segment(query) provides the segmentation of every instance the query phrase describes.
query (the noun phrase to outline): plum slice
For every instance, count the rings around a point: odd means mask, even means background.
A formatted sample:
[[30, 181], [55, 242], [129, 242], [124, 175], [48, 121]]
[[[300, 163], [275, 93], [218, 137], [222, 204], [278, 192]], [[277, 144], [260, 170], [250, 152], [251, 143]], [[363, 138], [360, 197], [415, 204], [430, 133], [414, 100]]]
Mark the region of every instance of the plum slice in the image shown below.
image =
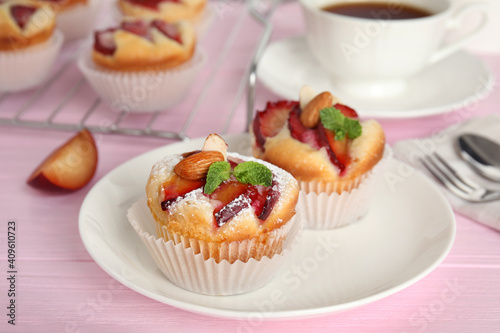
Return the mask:
[[278, 186], [277, 181], [273, 180], [271, 187], [267, 188], [267, 192], [266, 194], [264, 203], [259, 215], [258, 216], [260, 220], [264, 221], [268, 218], [272, 211], [280, 196], [280, 192], [278, 190]]
[[191, 192], [204, 186], [205, 182], [204, 180], [188, 180], [180, 177], [175, 174], [173, 180], [172, 180], [167, 187], [164, 188], [164, 199], [161, 203], [161, 207], [163, 211], [167, 211], [170, 205], [178, 199], [176, 198], [183, 197], [190, 192]]
[[219, 203], [214, 211], [215, 222], [217, 227], [220, 227], [229, 221], [237, 214], [243, 210], [252, 207], [256, 215], [261, 221], [265, 221], [270, 214], [278, 196], [273, 189], [273, 187], [268, 187], [260, 185], [253, 185], [243, 184], [234, 179], [230, 179], [219, 186], [209, 197], [210, 199], [217, 200]]
[[[348, 141], [347, 137], [342, 140], [335, 140], [335, 133], [332, 131], [324, 127], [321, 122], [314, 128], [310, 129], [304, 126], [300, 120], [300, 115], [302, 111], [298, 106], [291, 111], [288, 121], [288, 124], [291, 135], [294, 139], [307, 144], [316, 149], [324, 148], [332, 164], [338, 168], [341, 176], [344, 174], [347, 167], [351, 161], [348, 150]], [[359, 119], [356, 111], [349, 107], [342, 104], [335, 104], [334, 107], [338, 109], [348, 118]]]
[[98, 52], [104, 55], [113, 55], [116, 50], [116, 44], [114, 40], [114, 32], [118, 29], [112, 28], [102, 31], [96, 31], [94, 35], [94, 49]]
[[[249, 208], [253, 208], [255, 214], [261, 221], [265, 221], [270, 214], [278, 199], [279, 195], [277, 184], [274, 180], [271, 186], [253, 185], [241, 183], [233, 176], [222, 183], [210, 194], [203, 194], [216, 203], [213, 213], [214, 217], [215, 227], [220, 227], [227, 223], [236, 215], [243, 210]], [[172, 180], [163, 188], [164, 196], [161, 206], [163, 211], [167, 211], [172, 204], [180, 198], [185, 197], [188, 193], [201, 188], [205, 185], [206, 179], [196, 180], [188, 180], [178, 176], [174, 175]], [[232, 166], [237, 165], [239, 161], [234, 160], [230, 160]]]
[[94, 50], [104, 55], [108, 56], [112, 56], [116, 52], [117, 46], [115, 42], [114, 35], [117, 30], [121, 29], [137, 35], [144, 38], [150, 40], [152, 39], [149, 32], [149, 26], [145, 22], [139, 21], [126, 21], [128, 22], [123, 22], [119, 28], [111, 28], [104, 30], [96, 31], [94, 35]]
[[237, 203], [237, 199], [247, 191], [248, 186], [247, 184], [243, 184], [232, 178], [220, 184], [220, 185], [213, 193], [208, 196], [209, 198], [218, 202], [217, 206], [214, 210], [214, 214], [216, 225], [219, 227], [223, 225], [242, 210], [248, 207], [248, 203], [241, 199]]
[[300, 116], [301, 110], [299, 106], [296, 106], [292, 111], [289, 116], [288, 122], [288, 126], [290, 131], [291, 136], [295, 139], [301, 142], [308, 144], [315, 149], [319, 149], [322, 146], [317, 132], [313, 129], [309, 129], [302, 124], [300, 120]]
[[339, 143], [343, 141], [347, 145], [347, 138], [340, 141], [335, 141], [335, 133], [327, 129], [320, 123], [316, 129], [317, 133], [318, 133], [321, 145], [325, 149], [330, 160], [339, 170], [339, 175], [342, 176], [345, 172], [347, 165], [350, 160], [347, 150], [347, 146], [345, 146], [345, 149], [341, 149], [342, 145]]
[[276, 102], [268, 102], [264, 111], [258, 111], [253, 122], [253, 130], [257, 146], [261, 149], [263, 149], [265, 142], [268, 137], [273, 137], [278, 134], [282, 127], [286, 124], [289, 114], [299, 103], [295, 101], [289, 101], [283, 100]]
[[180, 0], [127, 0], [127, 1], [137, 5], [145, 7], [151, 9], [155, 10], [159, 10], [159, 4], [163, 2], [170, 2], [179, 3], [182, 1]]
[[33, 14], [36, 12], [37, 8], [21, 5], [16, 5], [11, 7], [11, 14], [13, 18], [14, 18], [21, 29], [25, 29], [24, 28], [28, 23]]
[[159, 20], [154, 20], [151, 24], [152, 27], [154, 27], [164, 34], [167, 37], [173, 40], [182, 45], [182, 42], [180, 32], [177, 26], [176, 25]]
[[157, 29], [167, 37], [181, 44], [182, 44], [181, 36], [179, 30], [176, 25], [159, 20], [155, 20], [150, 23], [140, 20], [136, 20], [134, 21], [128, 21], [122, 22], [118, 28], [111, 28], [95, 32], [94, 45], [94, 49], [104, 55], [110, 56], [114, 54], [117, 48], [114, 36], [115, 32], [120, 29], [136, 35], [153, 42], [151, 31], [152, 27]]
[[138, 20], [136, 21], [128, 21], [122, 22], [121, 26], [120, 27], [121, 29], [139, 36], [146, 39], [151, 40], [152, 40], [152, 37], [150, 33], [150, 25], [144, 21]]
[[353, 109], [345, 105], [338, 103], [334, 105], [334, 107], [341, 111], [343, 115], [349, 118], [358, 119], [359, 119], [359, 117], [356, 111]]

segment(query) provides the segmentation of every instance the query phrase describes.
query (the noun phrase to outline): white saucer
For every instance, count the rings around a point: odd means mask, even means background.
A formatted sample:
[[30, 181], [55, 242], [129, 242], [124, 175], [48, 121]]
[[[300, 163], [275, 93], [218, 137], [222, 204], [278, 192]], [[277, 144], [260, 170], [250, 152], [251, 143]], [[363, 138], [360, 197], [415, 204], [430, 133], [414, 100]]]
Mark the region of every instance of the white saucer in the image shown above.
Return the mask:
[[318, 65], [309, 52], [304, 35], [280, 40], [269, 45], [263, 55], [259, 63], [257, 75], [264, 85], [277, 94], [285, 98], [297, 100], [299, 89], [306, 83], [318, 91], [331, 91], [345, 104], [353, 106], [361, 116], [385, 118], [404, 118], [419, 117], [439, 114], [462, 108], [479, 99], [483, 98], [491, 91], [494, 81], [492, 73], [482, 60], [463, 51], [458, 52], [428, 68], [415, 77], [409, 79], [406, 91], [399, 95], [370, 99], [365, 96], [358, 96], [336, 91], [328, 73]]
[[[220, 317], [260, 320], [308, 317], [346, 310], [367, 304], [398, 292], [421, 279], [433, 270], [445, 257], [451, 248], [455, 234], [455, 223], [453, 211], [445, 198], [432, 182], [419, 172], [408, 173], [405, 166], [405, 177], [398, 176], [403, 164], [396, 160], [390, 161], [386, 176], [396, 175], [400, 180], [396, 182], [381, 177], [376, 184], [377, 195], [368, 214], [361, 220], [344, 228], [328, 231], [305, 230], [282, 270], [269, 284], [254, 292], [232, 296], [210, 296], [193, 293], [178, 287], [165, 278], [144, 245], [127, 220], [126, 211], [136, 200], [144, 195], [144, 188], [152, 165], [166, 155], [199, 149], [204, 142], [203, 138], [158, 148], [135, 158], [118, 167], [105, 176], [90, 190], [81, 207], [79, 218], [80, 235], [86, 248], [97, 264], [118, 281], [139, 293], [163, 303], [193, 312]], [[250, 137], [246, 134], [225, 137], [230, 150], [248, 154]]]

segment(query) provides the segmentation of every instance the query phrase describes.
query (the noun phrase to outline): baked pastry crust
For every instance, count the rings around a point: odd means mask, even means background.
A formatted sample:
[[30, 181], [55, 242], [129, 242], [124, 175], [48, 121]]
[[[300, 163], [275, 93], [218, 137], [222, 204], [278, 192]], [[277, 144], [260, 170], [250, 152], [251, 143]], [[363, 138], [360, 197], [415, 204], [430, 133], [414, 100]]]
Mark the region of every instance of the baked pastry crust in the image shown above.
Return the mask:
[[86, 5], [88, 2], [88, 0], [40, 0], [46, 2], [52, 5], [53, 9], [57, 12], [63, 12], [77, 5]]
[[291, 137], [288, 127], [284, 126], [280, 132], [275, 136], [266, 140], [264, 153], [254, 145], [253, 150], [253, 154], [257, 157], [276, 165], [281, 168], [291, 173], [297, 180], [304, 181], [333, 182], [343, 182], [347, 183], [356, 178], [366, 173], [373, 168], [383, 156], [385, 143], [385, 135], [383, 129], [377, 121], [373, 120], [362, 122], [362, 127], [363, 135], [353, 140], [349, 140], [349, 153], [351, 158], [351, 162], [348, 166], [344, 175], [340, 177], [338, 169], [331, 162], [324, 149], [317, 150], [305, 143], [303, 143]]
[[181, 44], [167, 36], [154, 27], [150, 29], [151, 40], [145, 38], [125, 30], [119, 28], [112, 33], [112, 37], [116, 47], [115, 52], [111, 55], [107, 55], [99, 52], [94, 48], [92, 52], [92, 56], [93, 60], [96, 64], [105, 68], [117, 71], [139, 71], [165, 69], [176, 67], [191, 59], [195, 49], [196, 41], [194, 29], [190, 23], [186, 21], [180, 21], [171, 24], [176, 26], [179, 32]]
[[153, 27], [151, 29], [151, 40], [122, 29], [118, 29], [113, 32], [112, 37], [116, 46], [116, 51], [111, 55], [106, 55], [93, 49], [92, 53], [92, 57], [95, 63], [105, 68], [120, 71], [137, 71], [167, 69], [178, 66], [192, 58], [195, 49], [196, 41], [194, 29], [190, 23], [185, 21], [180, 21], [171, 24], [177, 26], [182, 44], [168, 37], [157, 29]]
[[[196, 190], [172, 203], [167, 212], [162, 210], [161, 205], [163, 198], [164, 188], [178, 177], [173, 171], [174, 166], [183, 158], [180, 154], [167, 157], [153, 166], [146, 186], [147, 202], [153, 217], [157, 223], [157, 229], [159, 235], [163, 234], [160, 229], [164, 226], [170, 234], [176, 234], [210, 243], [217, 247], [224, 242], [240, 241], [250, 239], [256, 239], [258, 243], [265, 244], [271, 240], [266, 236], [273, 231], [285, 225], [295, 214], [295, 208], [298, 198], [298, 185], [295, 179], [288, 173], [268, 163], [261, 161], [257, 162], [264, 164], [272, 171], [279, 193], [279, 197], [266, 221], [261, 221], [256, 217], [253, 208], [245, 208], [220, 227], [216, 226], [213, 213], [217, 203], [202, 194], [202, 189]], [[247, 157], [243, 157], [237, 154], [228, 154], [228, 159], [257, 160]]]
[[274, 137], [267, 137], [262, 149], [257, 146], [252, 123], [250, 130], [252, 141], [253, 156], [269, 162], [289, 172], [300, 182], [335, 183], [334, 190], [340, 193], [347, 188], [355, 187], [358, 179], [370, 171], [383, 157], [385, 146], [385, 134], [380, 124], [375, 120], [361, 121], [362, 135], [354, 139], [347, 139], [347, 150], [350, 158], [350, 162], [342, 173], [330, 160], [325, 148], [317, 149], [292, 137], [288, 126], [286, 122]]
[[[12, 51], [22, 49], [45, 42], [52, 36], [55, 26], [56, 20], [56, 16], [50, 5], [32, 0], [18, 0], [16, 1], [7, 1], [0, 4], [0, 51]], [[36, 9], [22, 28], [13, 16], [11, 10], [17, 6], [22, 6]]]
[[179, 2], [169, 1], [165, 1], [158, 3], [158, 10], [141, 5], [129, 0], [118, 0], [118, 5], [123, 14], [127, 16], [146, 18], [157, 18], [162, 19], [168, 22], [174, 22], [183, 19], [193, 21], [197, 20], [200, 15], [203, 11], [206, 5], [207, 0], [180, 0]]

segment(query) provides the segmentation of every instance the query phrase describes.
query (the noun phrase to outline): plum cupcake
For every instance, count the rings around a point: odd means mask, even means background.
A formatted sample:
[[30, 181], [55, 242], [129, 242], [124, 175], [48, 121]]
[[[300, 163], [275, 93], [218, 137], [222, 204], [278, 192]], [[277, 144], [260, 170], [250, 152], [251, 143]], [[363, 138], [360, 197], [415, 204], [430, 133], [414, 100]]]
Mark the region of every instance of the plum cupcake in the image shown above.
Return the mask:
[[102, 0], [38, 0], [51, 4], [57, 15], [57, 27], [64, 35], [66, 41], [69, 41], [88, 37], [91, 33], [95, 24], [96, 19], [103, 2]]
[[31, 0], [5, 0], [0, 2], [0, 91], [17, 91], [31, 88], [41, 83], [49, 74], [63, 42], [63, 35], [55, 29], [55, 13], [49, 5]]
[[80, 69], [91, 85], [104, 101], [114, 108], [122, 111], [141, 112], [162, 111], [180, 102], [187, 92], [196, 75], [206, 61], [205, 53], [196, 47], [196, 38], [192, 25], [185, 21], [170, 23], [158, 19], [148, 20], [127, 18], [117, 26], [95, 32], [93, 48], [89, 53], [83, 55], [78, 63]]
[[[297, 182], [290, 174], [268, 163], [234, 153], [226, 153], [227, 147], [223, 139], [213, 133], [207, 139], [201, 151], [168, 156], [153, 166], [146, 186], [147, 202], [137, 203], [129, 211], [129, 220], [155, 259], [158, 266], [169, 280], [180, 287], [200, 293], [216, 295], [237, 294], [257, 289], [270, 281], [283, 262], [285, 255], [300, 227], [300, 220], [295, 211], [299, 193]], [[145, 222], [155, 225], [156, 236], [146, 232]]]
[[300, 188], [299, 206], [310, 229], [331, 229], [346, 225], [360, 219], [367, 213], [372, 193], [373, 180], [383, 166], [385, 161], [390, 155], [390, 150], [385, 143], [385, 134], [379, 123], [374, 120], [361, 121], [354, 109], [342, 104], [329, 92], [317, 94], [305, 85], [300, 92], [300, 101], [287, 101], [269, 102], [265, 110], [257, 112], [251, 126], [253, 155], [278, 166], [289, 172], [298, 180]]
[[207, 3], [207, 0], [118, 0], [118, 6], [123, 15], [128, 16], [142, 18], [154, 18], [161, 19], [168, 22], [175, 22], [179, 20], [188, 20], [192, 22], [199, 20], [202, 15]]

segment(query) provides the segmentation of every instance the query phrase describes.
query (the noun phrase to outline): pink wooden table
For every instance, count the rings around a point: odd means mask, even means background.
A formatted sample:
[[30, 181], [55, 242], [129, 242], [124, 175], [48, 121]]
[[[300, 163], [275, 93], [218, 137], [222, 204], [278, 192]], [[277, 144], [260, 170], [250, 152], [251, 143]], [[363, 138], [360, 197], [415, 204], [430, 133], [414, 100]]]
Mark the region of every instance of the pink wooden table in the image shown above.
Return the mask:
[[[1, 332], [203, 332], [251, 332], [255, 331], [278, 332], [328, 331], [355, 332], [500, 332], [500, 233], [458, 215], [456, 239], [449, 255], [437, 268], [422, 280], [398, 293], [378, 301], [350, 311], [294, 321], [241, 321], [214, 318], [185, 311], [155, 301], [123, 286], [102, 270], [91, 258], [83, 246], [78, 230], [78, 214], [82, 201], [95, 183], [115, 167], [139, 154], [171, 142], [164, 139], [95, 133], [100, 156], [97, 173], [90, 184], [77, 192], [66, 194], [50, 194], [26, 186], [25, 180], [38, 163], [50, 152], [74, 133], [12, 126], [0, 126], [0, 177], [2, 185], [0, 195], [0, 272]], [[226, 134], [243, 132], [245, 127], [245, 99], [238, 99], [235, 116], [226, 124], [238, 85], [248, 66], [258, 34], [261, 28], [236, 5], [222, 1], [222, 10], [216, 15], [214, 24], [200, 42], [211, 58], [200, 77], [206, 76], [218, 66], [216, 60], [224, 41], [231, 36], [232, 41], [214, 82], [186, 133], [193, 137], [203, 137], [212, 132]], [[487, 98], [449, 114], [408, 120], [379, 120], [385, 129], [390, 144], [402, 139], [426, 136], [457, 121], [475, 116], [499, 113], [500, 90], [496, 84]], [[16, 222], [16, 326], [8, 325], [9, 287], [7, 243], [8, 220]], [[275, 29], [273, 39], [299, 34], [303, 27], [296, 4], [283, 5], [274, 17]], [[62, 80], [31, 108], [26, 116], [39, 117], [66, 87], [81, 76], [73, 65]], [[178, 128], [187, 119], [184, 110], [192, 107], [193, 101], [202, 91], [202, 84], [196, 84], [186, 102], [159, 117], [157, 122], [167, 128]], [[65, 108], [76, 114], [94, 100], [95, 95], [85, 83], [81, 90]], [[24, 103], [35, 91], [10, 95], [0, 103], [0, 115], [4, 116]], [[279, 97], [258, 85], [256, 107], [261, 109], [265, 101]], [[95, 122], [105, 126], [116, 113], [100, 105]], [[500, 55], [481, 55], [496, 75], [500, 76]], [[242, 19], [244, 27], [235, 33], [230, 28]]]

